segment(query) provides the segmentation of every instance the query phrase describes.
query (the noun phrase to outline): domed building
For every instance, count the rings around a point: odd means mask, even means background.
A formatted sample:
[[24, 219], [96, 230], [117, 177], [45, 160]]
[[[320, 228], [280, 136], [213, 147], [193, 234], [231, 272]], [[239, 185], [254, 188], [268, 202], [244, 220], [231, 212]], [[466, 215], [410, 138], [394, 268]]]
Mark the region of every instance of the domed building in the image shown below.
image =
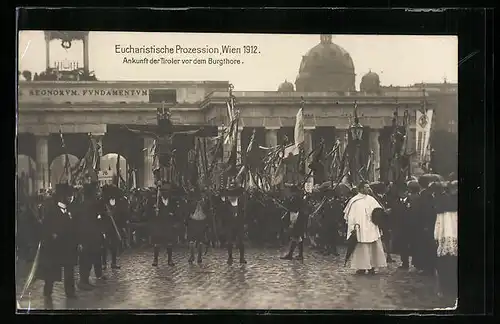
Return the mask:
[[360, 91], [369, 94], [380, 94], [381, 92], [380, 79], [378, 74], [373, 72], [370, 70], [369, 72], [362, 77], [360, 85]]
[[[229, 81], [166, 81], [158, 82], [136, 81], [60, 81], [40, 79], [31, 81], [19, 80], [18, 157], [24, 159], [24, 173], [30, 179], [26, 187], [33, 191], [51, 187], [56, 174], [61, 174], [62, 163], [68, 155], [71, 166], [88, 154], [89, 132], [100, 148], [99, 155], [116, 154], [124, 158], [122, 165], [131, 172], [123, 175], [125, 182], [132, 180], [142, 187], [155, 186], [152, 171], [154, 160], [150, 154], [140, 154], [136, 152], [151, 152], [155, 141], [136, 132], [153, 132], [158, 125], [152, 125], [148, 122], [157, 118], [157, 111], [151, 107], [170, 109], [173, 126], [181, 132], [195, 131], [198, 137], [221, 137], [230, 123], [227, 106]], [[457, 85], [447, 85], [443, 91], [438, 84], [407, 87], [383, 87], [377, 74], [370, 71], [362, 77], [359, 93], [355, 87], [355, 70], [352, 58], [343, 48], [333, 43], [330, 35], [321, 35], [321, 41], [303, 56], [295, 85], [285, 80], [275, 91], [247, 91], [240, 89], [232, 92], [236, 99], [239, 115], [237, 150], [243, 152], [253, 140], [258, 146], [271, 147], [294, 140], [297, 110], [303, 106], [304, 150], [309, 153], [324, 143], [324, 152], [331, 152], [338, 140], [341, 153], [346, 149], [355, 131], [364, 161], [371, 161], [365, 173], [368, 181], [390, 181], [393, 123], [394, 112], [399, 111], [398, 125], [402, 123], [404, 114], [409, 117], [410, 127], [408, 146], [410, 152], [420, 152], [411, 156], [412, 165], [409, 171], [413, 175], [424, 171], [420, 168], [423, 152], [418, 134], [422, 134], [422, 128], [417, 117], [423, 106], [436, 111], [436, 118], [448, 122], [448, 117], [439, 115], [447, 111], [457, 111]], [[180, 148], [175, 165], [188, 165], [189, 153], [201, 142], [190, 136], [177, 136], [173, 146]], [[457, 166], [452, 154], [444, 149], [452, 146], [449, 140], [435, 147], [451, 167], [438, 167], [439, 171]], [[322, 183], [326, 174], [336, 179], [332, 165], [333, 156], [329, 156], [324, 162], [325, 171], [314, 175], [314, 183]], [[231, 143], [223, 145], [218, 158], [222, 170], [232, 151]], [[352, 128], [355, 106], [362, 130]], [[68, 109], [79, 110], [79, 114], [67, 119]], [[213, 141], [207, 141], [207, 151], [215, 150]], [[61, 132], [64, 136], [67, 151], [61, 148]], [[440, 94], [430, 96], [432, 87]], [[99, 179], [108, 177], [103, 173]]]
[[286, 80], [284, 82], [280, 84], [277, 91], [280, 92], [295, 92], [294, 85]]
[[311, 49], [303, 56], [299, 70], [299, 74], [295, 83], [297, 92], [348, 92], [355, 91], [355, 70], [353, 61], [349, 53], [344, 49], [338, 45], [333, 43], [331, 35], [320, 35], [320, 43]]

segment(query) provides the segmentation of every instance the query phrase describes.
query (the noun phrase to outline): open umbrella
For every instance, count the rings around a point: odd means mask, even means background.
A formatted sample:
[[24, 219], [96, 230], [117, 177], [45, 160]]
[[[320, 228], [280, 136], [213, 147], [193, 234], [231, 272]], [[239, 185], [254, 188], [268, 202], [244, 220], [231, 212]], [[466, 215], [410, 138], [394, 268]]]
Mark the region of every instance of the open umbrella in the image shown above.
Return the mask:
[[346, 266], [348, 262], [358, 243], [358, 239], [357, 232], [359, 229], [359, 224], [355, 224], [354, 228], [351, 232], [351, 234], [347, 242], [347, 249], [346, 253], [344, 266]]
[[386, 225], [388, 220], [388, 215], [383, 208], [375, 208], [372, 212], [371, 219], [374, 224], [381, 228], [385, 228], [384, 224], [385, 225]]

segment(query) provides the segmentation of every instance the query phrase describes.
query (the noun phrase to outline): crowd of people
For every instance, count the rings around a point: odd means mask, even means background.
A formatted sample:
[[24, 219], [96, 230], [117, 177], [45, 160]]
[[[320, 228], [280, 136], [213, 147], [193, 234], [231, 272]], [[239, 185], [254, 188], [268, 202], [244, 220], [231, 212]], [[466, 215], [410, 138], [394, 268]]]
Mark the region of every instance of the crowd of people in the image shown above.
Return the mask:
[[[295, 185], [271, 192], [256, 190], [247, 191], [233, 183], [221, 192], [195, 189], [186, 191], [166, 183], [157, 188], [137, 189], [127, 193], [114, 186], [99, 187], [97, 183], [87, 184], [78, 190], [66, 184], [57, 184], [54, 193], [40, 197], [30, 203], [18, 201], [18, 216], [17, 247], [19, 258], [33, 259], [40, 241], [37, 277], [45, 281], [44, 296], [50, 299], [54, 282], [63, 281], [67, 298], [75, 298], [77, 289], [90, 290], [94, 288], [89, 279], [92, 267], [97, 281], [107, 280], [103, 271], [108, 266], [119, 270], [119, 255], [124, 249], [148, 246], [152, 251], [151, 265], [155, 267], [160, 265], [159, 254], [161, 247], [167, 250], [167, 266], [175, 266], [172, 253], [182, 253], [178, 246], [188, 246], [187, 263], [202, 263], [209, 247], [226, 249], [228, 265], [233, 263], [233, 248], [237, 249], [239, 263], [246, 264], [245, 245], [281, 247], [288, 244], [287, 252], [280, 258], [304, 260], [304, 245], [321, 253], [339, 255], [339, 246], [348, 245], [355, 238], [354, 250], [346, 257], [357, 274], [371, 274], [393, 261], [391, 255], [400, 255], [402, 271], [414, 267], [423, 275], [435, 275], [438, 280], [439, 293], [457, 298], [457, 181], [449, 181], [425, 176], [400, 184], [362, 183], [354, 188], [344, 184], [316, 187], [310, 194]], [[74, 283], [74, 268], [79, 265], [79, 283]]]

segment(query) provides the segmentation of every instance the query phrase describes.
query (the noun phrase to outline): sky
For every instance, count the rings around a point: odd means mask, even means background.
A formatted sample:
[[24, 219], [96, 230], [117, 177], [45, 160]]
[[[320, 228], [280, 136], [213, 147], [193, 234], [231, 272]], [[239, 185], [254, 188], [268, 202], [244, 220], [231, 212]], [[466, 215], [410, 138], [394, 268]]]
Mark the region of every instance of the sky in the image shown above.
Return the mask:
[[[148, 33], [126, 32], [89, 32], [89, 67], [101, 81], [230, 81], [235, 87], [235, 91], [275, 91], [284, 80], [295, 82], [302, 57], [311, 48], [319, 43], [320, 35], [260, 34], [213, 34], [191, 33]], [[382, 85], [405, 86], [421, 82], [458, 82], [458, 39], [454, 36], [333, 35], [332, 41], [349, 52], [354, 62], [357, 88], [363, 75], [371, 70], [379, 74]], [[19, 71], [29, 70], [34, 73], [44, 71], [46, 62], [44, 31], [20, 31], [19, 36], [18, 66]], [[150, 46], [174, 48], [178, 45], [184, 48], [199, 47], [212, 47], [220, 49], [224, 45], [239, 47], [246, 45], [257, 46], [257, 54], [126, 54], [116, 53], [116, 45], [123, 47], [134, 46]], [[181, 62], [187, 59], [239, 59], [242, 64], [220, 66], [215, 64], [132, 64], [122, 62], [125, 57], [129, 59], [177, 59]], [[51, 63], [64, 60], [77, 61], [83, 66], [83, 43], [74, 41], [70, 50], [62, 49], [60, 40], [55, 40], [50, 43]]]

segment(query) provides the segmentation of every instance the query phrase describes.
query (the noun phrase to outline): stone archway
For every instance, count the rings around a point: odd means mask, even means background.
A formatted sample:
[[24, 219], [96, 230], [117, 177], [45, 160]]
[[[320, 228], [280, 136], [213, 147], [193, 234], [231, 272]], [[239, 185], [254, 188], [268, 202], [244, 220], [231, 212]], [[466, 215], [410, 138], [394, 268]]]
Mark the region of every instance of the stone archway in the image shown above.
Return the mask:
[[79, 161], [78, 157], [74, 155], [70, 154], [66, 155], [67, 154], [62, 154], [55, 157], [51, 163], [50, 167], [49, 178], [50, 178], [49, 187], [53, 188], [57, 183], [64, 182], [68, 180], [68, 176], [65, 172], [65, 167], [67, 162], [66, 158], [68, 158], [68, 162], [69, 164], [70, 170], [75, 168]]
[[[116, 180], [118, 175], [120, 175], [120, 182], [124, 181], [127, 185], [129, 180], [128, 174], [129, 172], [129, 165], [125, 157], [116, 153], [109, 153], [101, 157], [100, 163], [100, 167], [101, 171], [106, 171], [114, 176], [112, 181], [105, 181], [105, 183], [112, 183], [117, 184]], [[118, 156], [120, 157], [119, 162], [118, 161]], [[116, 171], [119, 170], [119, 172]]]
[[36, 169], [36, 164], [34, 160], [28, 155], [20, 154], [17, 159], [17, 177], [18, 193], [27, 196], [35, 194]]

